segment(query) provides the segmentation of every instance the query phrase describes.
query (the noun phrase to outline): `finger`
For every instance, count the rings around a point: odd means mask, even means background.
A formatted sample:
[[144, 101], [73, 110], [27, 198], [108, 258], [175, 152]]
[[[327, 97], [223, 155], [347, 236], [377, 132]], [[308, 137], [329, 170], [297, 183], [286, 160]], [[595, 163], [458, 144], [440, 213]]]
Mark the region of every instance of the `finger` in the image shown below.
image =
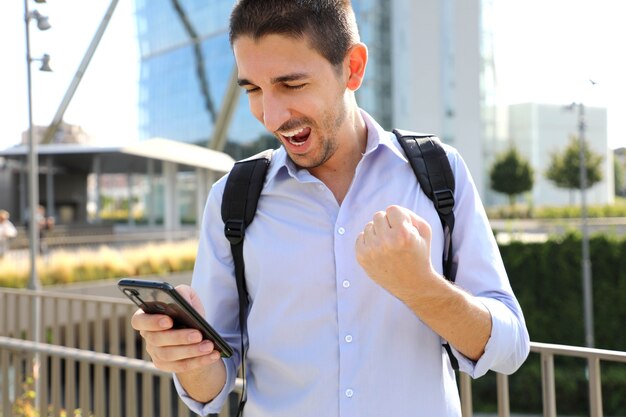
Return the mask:
[[146, 314], [143, 310], [139, 309], [134, 313], [131, 319], [131, 325], [135, 330], [142, 331], [160, 331], [164, 330], [169, 329], [173, 326], [173, 322], [171, 318], [166, 315], [156, 314]]
[[145, 339], [146, 343], [150, 345], [159, 347], [191, 345], [200, 343], [203, 339], [202, 335], [198, 330], [192, 329], [174, 329], [176, 330], [154, 331], [148, 331], [144, 330], [140, 332], [141, 336]]
[[172, 362], [162, 362], [157, 359], [156, 362], [153, 358], [153, 362], [157, 368], [167, 372], [180, 373], [191, 371], [213, 364], [220, 360], [220, 355], [216, 351], [210, 354], [194, 357]]
[[162, 363], [169, 362], [174, 362], [206, 355], [210, 355], [214, 353], [221, 354], [214, 348], [214, 344], [210, 340], [205, 340], [200, 343], [189, 345], [167, 346], [158, 346], [150, 345], [146, 346], [146, 350], [150, 355], [154, 362]]
[[375, 231], [378, 234], [384, 233], [387, 230], [391, 228], [391, 226], [388, 221], [386, 214], [387, 213], [383, 211], [379, 211], [374, 214], [373, 219], [373, 223]]
[[396, 205], [392, 205], [387, 208], [386, 213], [386, 217], [389, 224], [391, 228], [398, 228], [403, 226], [412, 224], [411, 218], [409, 214], [410, 210]]
[[413, 226], [418, 230], [418, 232], [422, 238], [429, 242], [431, 241], [432, 234], [432, 230], [428, 222], [427, 222], [421, 217], [409, 210], [406, 211], [409, 217]]
[[360, 232], [356, 239], [357, 250], [358, 250], [358, 246], [364, 246], [365, 244], [365, 232]]

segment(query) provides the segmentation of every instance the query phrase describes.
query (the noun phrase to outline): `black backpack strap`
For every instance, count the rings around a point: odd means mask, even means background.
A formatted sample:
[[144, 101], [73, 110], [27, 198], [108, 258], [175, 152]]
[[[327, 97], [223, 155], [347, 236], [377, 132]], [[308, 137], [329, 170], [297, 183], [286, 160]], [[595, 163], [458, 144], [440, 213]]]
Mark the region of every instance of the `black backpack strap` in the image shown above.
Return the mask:
[[266, 173], [271, 161], [272, 150], [267, 150], [250, 158], [235, 163], [227, 178], [221, 206], [221, 215], [225, 225], [224, 232], [231, 245], [234, 264], [239, 302], [239, 321], [241, 336], [241, 365], [243, 384], [241, 399], [237, 415], [240, 416], [247, 399], [245, 359], [246, 355], [246, 344], [243, 337], [247, 335], [247, 319], [249, 300], [245, 277], [245, 272], [243, 254], [243, 241], [245, 234], [245, 230], [252, 221], [256, 212], [258, 202], [265, 180]]
[[[455, 220], [453, 211], [455, 183], [454, 176], [446, 153], [437, 137], [433, 135], [394, 129], [393, 131], [404, 151], [423, 191], [432, 201], [441, 221], [444, 232], [443, 270], [445, 278], [451, 282], [455, 281], [456, 272], [452, 260], [452, 235]], [[453, 369], [458, 370], [458, 362], [451, 352], [449, 344], [445, 342], [444, 346], [449, 356]]]

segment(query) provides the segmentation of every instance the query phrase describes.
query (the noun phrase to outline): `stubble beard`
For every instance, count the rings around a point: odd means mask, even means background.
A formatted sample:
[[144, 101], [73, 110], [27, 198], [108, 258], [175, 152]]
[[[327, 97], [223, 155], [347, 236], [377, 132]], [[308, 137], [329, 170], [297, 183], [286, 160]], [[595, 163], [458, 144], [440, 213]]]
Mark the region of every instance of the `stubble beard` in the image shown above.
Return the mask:
[[[336, 152], [339, 147], [338, 131], [346, 119], [346, 108], [340, 104], [333, 109], [324, 114], [321, 125], [321, 129], [316, 129], [320, 135], [316, 140], [319, 141], [320, 149], [315, 150], [315, 154], [292, 155], [287, 152], [289, 158], [298, 168], [311, 169], [317, 168], [325, 164]], [[309, 125], [316, 128], [316, 124], [312, 123]], [[311, 119], [304, 119], [308, 121]]]

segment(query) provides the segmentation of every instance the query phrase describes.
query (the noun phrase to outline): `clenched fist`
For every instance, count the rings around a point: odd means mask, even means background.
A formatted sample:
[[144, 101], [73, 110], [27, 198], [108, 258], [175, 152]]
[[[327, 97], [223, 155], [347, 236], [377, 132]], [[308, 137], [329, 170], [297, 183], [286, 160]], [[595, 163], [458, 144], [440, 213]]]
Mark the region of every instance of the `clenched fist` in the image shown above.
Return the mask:
[[411, 211], [405, 208], [397, 206], [390, 206], [386, 210], [375, 213], [372, 221], [366, 224], [363, 231], [359, 235], [356, 242], [356, 252], [357, 260], [371, 278], [401, 300], [405, 300], [408, 295], [415, 291], [423, 291], [435, 279], [440, 279], [432, 266], [430, 257], [431, 229], [428, 223]]

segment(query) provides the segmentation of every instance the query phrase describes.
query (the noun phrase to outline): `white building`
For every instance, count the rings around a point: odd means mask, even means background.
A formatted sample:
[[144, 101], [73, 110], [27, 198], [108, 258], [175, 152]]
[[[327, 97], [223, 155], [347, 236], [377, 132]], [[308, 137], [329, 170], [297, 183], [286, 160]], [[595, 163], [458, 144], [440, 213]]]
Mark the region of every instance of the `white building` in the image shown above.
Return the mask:
[[481, 40], [481, 0], [390, 0], [391, 12], [391, 60], [393, 67], [392, 125], [396, 127], [437, 134], [443, 141], [456, 147], [464, 158], [473, 176], [480, 194], [484, 195], [487, 184], [484, 156], [485, 139], [482, 107], [484, 94], [481, 90], [484, 66], [483, 55]]
[[[532, 103], [509, 105], [508, 118], [508, 138], [530, 162], [535, 171], [535, 182], [532, 192], [532, 201], [535, 206], [550, 205], [570, 205], [570, 190], [558, 188], [544, 176], [549, 166], [552, 154], [562, 152], [567, 146], [572, 135], [578, 137], [578, 110], [568, 110], [564, 106]], [[607, 134], [607, 111], [603, 108], [585, 107], [585, 139], [594, 153], [602, 155], [602, 181], [587, 190], [587, 204], [611, 204], [614, 200], [614, 181], [612, 152], [608, 145]], [[580, 202], [580, 191], [572, 193], [576, 203]]]

